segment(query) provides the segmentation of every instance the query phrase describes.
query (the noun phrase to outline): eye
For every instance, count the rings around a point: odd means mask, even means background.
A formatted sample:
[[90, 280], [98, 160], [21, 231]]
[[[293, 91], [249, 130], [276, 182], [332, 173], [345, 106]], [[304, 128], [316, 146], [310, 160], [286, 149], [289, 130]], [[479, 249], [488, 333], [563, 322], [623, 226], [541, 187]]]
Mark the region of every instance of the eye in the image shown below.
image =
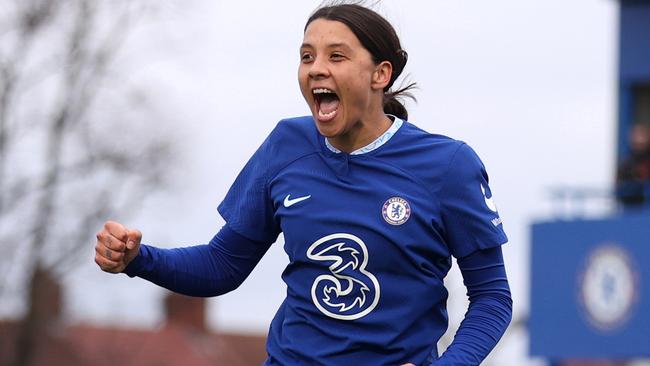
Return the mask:
[[305, 63], [309, 63], [309, 62], [313, 61], [313, 56], [309, 53], [306, 52], [301, 54], [301, 62]]
[[329, 57], [334, 61], [340, 61], [345, 59], [345, 56], [343, 54], [339, 53], [334, 53]]

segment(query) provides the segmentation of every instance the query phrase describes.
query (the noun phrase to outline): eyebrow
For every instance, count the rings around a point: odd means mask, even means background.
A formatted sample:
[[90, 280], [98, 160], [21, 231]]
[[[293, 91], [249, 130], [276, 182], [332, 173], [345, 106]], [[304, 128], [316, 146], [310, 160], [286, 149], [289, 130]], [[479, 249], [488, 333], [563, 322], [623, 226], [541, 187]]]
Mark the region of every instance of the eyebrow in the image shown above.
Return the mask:
[[[341, 42], [337, 42], [339, 43], [332, 43], [327, 45], [326, 47], [329, 48], [344, 48], [350, 50], [351, 50], [351, 48], [348, 44]], [[300, 47], [300, 49], [307, 48], [315, 48], [314, 46], [309, 43], [303, 43]]]

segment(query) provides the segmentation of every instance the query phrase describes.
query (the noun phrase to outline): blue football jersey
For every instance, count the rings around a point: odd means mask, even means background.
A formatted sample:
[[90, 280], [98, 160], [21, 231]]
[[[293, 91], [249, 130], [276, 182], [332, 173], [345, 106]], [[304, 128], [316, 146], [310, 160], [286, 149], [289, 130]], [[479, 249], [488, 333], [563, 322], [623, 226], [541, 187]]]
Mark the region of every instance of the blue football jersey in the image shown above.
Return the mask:
[[409, 362], [421, 365], [431, 353], [436, 354], [437, 341], [447, 329], [446, 299], [448, 295], [442, 281], [451, 267], [451, 256], [463, 257], [477, 250], [501, 245], [507, 241], [499, 215], [493, 201], [484, 166], [474, 151], [465, 143], [443, 136], [428, 133], [407, 122], [375, 148], [361, 154], [336, 153], [317, 130], [311, 116], [282, 120], [243, 168], [218, 210], [232, 229], [244, 236], [257, 241], [273, 242], [282, 231], [289, 263], [281, 276], [287, 285], [287, 295], [271, 324], [267, 341], [268, 365], [398, 365]]

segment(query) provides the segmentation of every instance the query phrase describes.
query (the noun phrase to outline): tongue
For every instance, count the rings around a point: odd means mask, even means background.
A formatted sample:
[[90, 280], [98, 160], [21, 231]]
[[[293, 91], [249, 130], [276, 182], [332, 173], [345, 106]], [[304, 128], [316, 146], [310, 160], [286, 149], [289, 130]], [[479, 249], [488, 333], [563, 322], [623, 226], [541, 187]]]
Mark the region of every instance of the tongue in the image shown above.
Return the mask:
[[334, 111], [338, 108], [339, 104], [339, 100], [335, 98], [324, 98], [320, 103], [320, 111], [324, 114], [328, 114]]

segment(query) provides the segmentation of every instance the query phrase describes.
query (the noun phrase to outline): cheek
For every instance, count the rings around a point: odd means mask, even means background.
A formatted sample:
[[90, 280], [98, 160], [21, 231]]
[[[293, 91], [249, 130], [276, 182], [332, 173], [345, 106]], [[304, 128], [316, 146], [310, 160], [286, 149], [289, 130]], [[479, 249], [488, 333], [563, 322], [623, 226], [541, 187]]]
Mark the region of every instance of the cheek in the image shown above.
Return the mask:
[[369, 96], [369, 93], [371, 89], [371, 85], [369, 75], [365, 72], [359, 72], [353, 74], [351, 78], [348, 79], [350, 82], [345, 85], [342, 89], [349, 100], [354, 102], [356, 104], [361, 104], [365, 105], [366, 101]]
[[298, 70], [297, 75], [298, 81], [302, 89], [302, 87], [305, 81], [305, 73], [302, 67], [299, 67]]
[[298, 81], [300, 89], [302, 93], [305, 98], [307, 97], [307, 94], [305, 94], [308, 88], [308, 76], [306, 71], [302, 68], [302, 67], [298, 69]]

